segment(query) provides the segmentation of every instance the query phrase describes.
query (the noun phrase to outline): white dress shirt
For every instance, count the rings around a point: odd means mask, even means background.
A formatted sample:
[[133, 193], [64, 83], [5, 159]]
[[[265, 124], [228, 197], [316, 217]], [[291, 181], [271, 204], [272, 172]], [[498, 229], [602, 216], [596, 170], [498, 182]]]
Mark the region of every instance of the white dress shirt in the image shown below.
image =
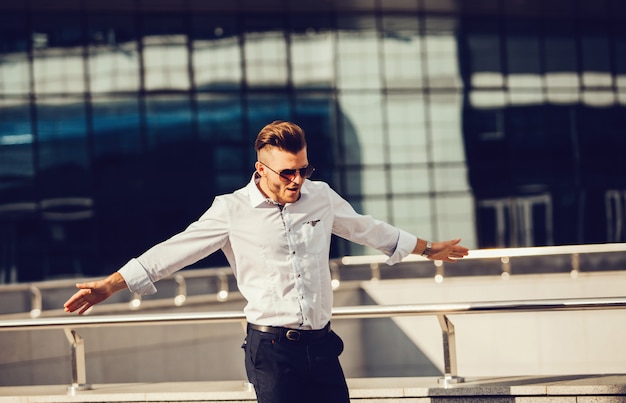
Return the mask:
[[221, 249], [227, 258], [236, 278], [239, 290], [248, 302], [244, 310], [248, 322], [263, 325], [310, 329], [322, 329], [330, 320], [333, 301], [329, 263], [331, 234], [378, 249], [389, 257], [387, 264], [395, 264], [412, 252], [418, 240], [415, 236], [372, 217], [356, 213], [350, 204], [323, 182], [306, 180], [301, 189], [301, 196], [298, 201], [280, 206], [267, 199], [257, 187], [258, 178], [254, 175], [249, 184], [233, 193], [216, 197], [210, 208], [195, 222], [182, 232], [148, 250], [122, 267], [119, 272], [124, 278], [130, 291], [142, 295], [156, 293], [155, 282]]

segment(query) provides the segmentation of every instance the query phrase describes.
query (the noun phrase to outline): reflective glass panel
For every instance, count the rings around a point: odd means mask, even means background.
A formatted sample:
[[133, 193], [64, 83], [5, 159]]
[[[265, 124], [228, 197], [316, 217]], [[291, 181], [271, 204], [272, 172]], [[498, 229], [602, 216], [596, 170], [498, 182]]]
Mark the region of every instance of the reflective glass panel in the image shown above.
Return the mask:
[[562, 103], [571, 103], [578, 102], [580, 95], [579, 91], [580, 85], [580, 78], [577, 72], [578, 71], [576, 39], [574, 27], [572, 22], [551, 22], [545, 26], [545, 34], [543, 52], [543, 56], [546, 68], [545, 80], [547, 89], [547, 94], [549, 102]]
[[42, 196], [53, 197], [83, 194], [91, 188], [89, 178], [90, 154], [85, 113], [85, 106], [82, 98], [55, 98], [38, 99], [37, 107], [38, 165], [42, 186]]
[[189, 98], [186, 96], [160, 96], [154, 95], [145, 98], [146, 112], [146, 122], [148, 146], [152, 149], [165, 149], [172, 143], [178, 143], [189, 142], [193, 140], [192, 123], [192, 118]]
[[246, 64], [245, 76], [248, 84], [252, 86], [285, 85], [288, 81], [287, 58], [288, 51], [283, 17], [265, 16], [253, 16], [245, 19], [245, 27], [244, 48]]
[[422, 238], [433, 239], [434, 236], [432, 228], [433, 217], [432, 204], [431, 199], [427, 196], [423, 195], [421, 196], [395, 196], [391, 202], [392, 207], [391, 218], [396, 226], [417, 235]]
[[187, 44], [187, 29], [185, 25], [185, 21], [181, 15], [154, 15], [144, 16], [143, 23], [143, 47], [145, 88], [149, 90], [164, 89], [176, 89], [185, 90], [190, 88], [189, 65], [189, 54]]
[[[332, 185], [338, 185], [339, 181], [337, 177], [339, 173], [336, 169], [339, 157], [337, 127], [335, 118], [336, 104], [332, 94], [324, 92], [314, 93], [305, 91], [296, 94], [294, 104], [294, 119], [305, 131], [307, 139], [307, 151], [309, 162], [315, 166], [316, 170], [313, 175], [312, 180], [324, 180]], [[336, 186], [335, 190], [341, 190]]]
[[470, 189], [467, 182], [467, 166], [464, 164], [453, 164], [447, 165], [441, 164], [437, 164], [433, 167], [434, 181], [434, 191], [443, 193], [448, 192], [465, 192]]
[[330, 28], [330, 16], [295, 17], [290, 20], [290, 31], [290, 62], [292, 70], [292, 79], [295, 86], [300, 87], [330, 87], [334, 79], [334, 61], [335, 37]]
[[343, 142], [343, 164], [361, 165], [384, 164], [385, 160], [385, 146], [382, 113], [381, 95], [377, 93], [345, 93], [339, 96], [339, 104], [342, 115], [339, 121], [341, 125], [341, 138]]
[[414, 88], [423, 86], [423, 63], [421, 38], [419, 35], [419, 25], [417, 15], [411, 15], [407, 16], [384, 16], [382, 20], [383, 26], [383, 40], [382, 45], [384, 66], [385, 84], [391, 88]]
[[499, 32], [499, 21], [490, 20], [479, 20], [465, 21], [465, 32], [469, 56], [467, 60], [471, 74], [471, 83], [472, 87], [501, 87], [504, 83], [504, 79], [501, 60], [501, 46]]
[[124, 91], [136, 91], [140, 89], [139, 64], [139, 56], [137, 46], [137, 37], [135, 33], [134, 19], [132, 15], [117, 15], [98, 14], [89, 16], [88, 35], [88, 59], [90, 90], [94, 93]]
[[388, 185], [387, 176], [384, 167], [380, 167], [362, 167], [361, 169], [353, 168], [348, 169], [346, 173], [347, 183], [346, 185], [348, 196], [360, 198], [366, 196], [378, 195], [381, 196], [388, 193]]
[[[245, 113], [248, 118], [248, 126], [249, 132], [247, 136], [250, 140], [250, 152], [253, 153], [253, 143], [259, 131], [267, 124], [275, 120], [293, 120], [293, 106], [289, 94], [285, 93], [266, 95], [258, 94], [252, 94], [248, 95], [246, 103], [247, 109]], [[254, 155], [254, 161], [256, 161], [256, 155]]]
[[110, 96], [112, 97], [99, 97], [93, 98], [91, 103], [92, 115], [94, 155], [98, 158], [118, 157], [141, 154], [142, 146], [140, 124], [139, 103], [137, 97]]
[[462, 83], [460, 75], [459, 56], [457, 37], [457, 21], [453, 18], [438, 17], [426, 16], [425, 20], [424, 55], [427, 66], [427, 86], [435, 88], [458, 88], [462, 87]]
[[252, 145], [245, 149], [242, 144], [220, 143], [206, 150], [210, 152], [208, 156], [212, 157], [214, 164], [210, 171], [215, 174], [216, 188], [211, 190], [218, 194], [233, 191], [243, 186], [251, 180], [252, 173], [254, 172], [254, 163], [247, 158], [249, 151]]
[[440, 162], [461, 162], [465, 161], [465, 152], [462, 128], [462, 99], [460, 94], [450, 93], [452, 94], [433, 94], [430, 99], [430, 119], [432, 154], [433, 161]]
[[431, 179], [429, 175], [429, 170], [424, 166], [413, 166], [399, 165], [397, 166], [392, 166], [390, 174], [391, 182], [391, 190], [394, 195], [394, 199], [398, 195], [417, 194], [415, 193], [427, 194], [431, 188]]
[[434, 235], [436, 239], [449, 239], [462, 238], [462, 245], [474, 245], [478, 243], [476, 239], [475, 227], [474, 199], [470, 193], [464, 193], [460, 194], [440, 194], [435, 197], [436, 214], [437, 218], [436, 223], [436, 232]]
[[23, 99], [2, 99], [0, 102], [0, 191], [17, 184], [23, 179], [33, 177], [34, 173], [34, 158], [33, 149], [34, 137], [30, 117], [30, 106], [28, 101]]
[[389, 140], [390, 162], [393, 164], [402, 164], [421, 163], [426, 162], [428, 153], [426, 136], [427, 132], [426, 115], [425, 116], [426, 107], [423, 97], [419, 94], [401, 94], [389, 94], [386, 99], [387, 115], [387, 124], [389, 132]]
[[[370, 215], [376, 218], [385, 222], [389, 222], [391, 218], [389, 215], [389, 202], [383, 198], [375, 197], [364, 197], [361, 203], [362, 207], [362, 213], [365, 214]], [[380, 251], [375, 250], [371, 250], [370, 254], [371, 253], [380, 254]]]
[[[390, 206], [388, 201], [379, 197], [363, 198], [359, 203], [351, 203], [355, 208], [355, 210], [361, 213], [369, 215], [386, 222], [391, 222], [391, 218], [389, 215]], [[345, 255], [381, 255], [380, 251], [370, 247], [350, 242], [347, 242], [347, 250]]]
[[380, 58], [375, 18], [369, 15], [361, 16], [338, 16], [337, 47], [337, 52], [336, 56], [338, 69], [337, 84], [340, 89], [377, 89], [381, 87]]
[[198, 94], [197, 99], [199, 138], [203, 141], [212, 143], [227, 142], [244, 142], [246, 138], [243, 128], [242, 98], [240, 94]]
[[583, 72], [582, 77], [582, 84], [586, 87], [605, 87], [606, 90], [613, 85], [613, 76], [612, 71], [610, 45], [608, 33], [608, 28], [606, 24], [598, 24], [586, 23], [582, 25], [581, 34], [581, 39], [580, 43], [582, 68]]
[[33, 49], [33, 66], [35, 89], [36, 94], [83, 93], [85, 90], [85, 83], [83, 49], [83, 34], [81, 16], [77, 14], [63, 13], [53, 17], [49, 14], [33, 14], [33, 28], [31, 40], [31, 45]]
[[233, 191], [249, 181], [253, 169], [253, 138], [245, 135], [242, 99], [239, 94], [199, 94], [197, 98], [198, 116], [199, 144], [196, 148], [200, 151], [197, 168], [204, 172], [210, 172], [212, 177], [215, 181], [215, 188], [210, 190], [217, 194]]
[[0, 15], [0, 39], [0, 94], [27, 94], [30, 90], [30, 80], [28, 56], [28, 46], [29, 38], [28, 33], [25, 28], [28, 15], [20, 13], [2, 12]]
[[509, 88], [512, 92], [516, 90], [529, 89], [533, 92], [537, 92], [541, 93], [540, 89], [542, 85], [541, 51], [540, 46], [539, 28], [537, 23], [529, 22], [518, 22], [514, 20], [506, 22], [506, 59], [508, 76], [507, 81]]
[[614, 46], [613, 52], [615, 59], [616, 84], [620, 91], [626, 90], [626, 27], [615, 22], [613, 27], [612, 27], [614, 34], [613, 40]]
[[236, 17], [229, 15], [195, 15], [193, 21], [193, 52], [192, 59], [195, 84], [198, 89], [217, 88], [237, 88], [241, 85], [242, 77], [242, 68], [241, 53], [239, 45], [239, 29]]

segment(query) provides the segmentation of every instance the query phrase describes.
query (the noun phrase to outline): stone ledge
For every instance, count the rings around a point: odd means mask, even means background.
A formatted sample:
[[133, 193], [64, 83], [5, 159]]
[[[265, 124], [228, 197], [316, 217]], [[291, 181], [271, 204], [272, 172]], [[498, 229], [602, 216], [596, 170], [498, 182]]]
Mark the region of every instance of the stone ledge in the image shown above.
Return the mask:
[[[525, 403], [551, 403], [555, 402], [572, 403], [609, 403], [626, 402], [626, 375], [582, 375], [578, 376], [539, 376], [469, 379], [463, 383], [446, 386], [439, 384], [437, 377], [402, 378], [364, 378], [348, 379], [352, 401], [372, 403], [383, 402], [424, 403], [439, 402], [458, 403], [462, 402]], [[254, 393], [245, 381], [213, 381], [209, 382], [172, 382], [109, 384], [93, 385], [93, 390], [77, 392], [73, 397], [67, 394], [65, 385], [52, 385], [0, 387], [0, 403], [54, 403], [77, 402], [86, 403], [105, 402], [166, 402], [187, 403], [194, 402], [217, 403], [247, 403], [256, 401]]]

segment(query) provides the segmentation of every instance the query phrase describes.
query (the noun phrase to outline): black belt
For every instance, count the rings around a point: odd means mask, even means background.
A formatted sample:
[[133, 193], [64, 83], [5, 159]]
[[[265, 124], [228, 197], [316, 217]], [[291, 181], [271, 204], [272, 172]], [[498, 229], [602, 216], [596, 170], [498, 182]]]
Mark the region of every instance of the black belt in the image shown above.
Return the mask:
[[248, 329], [252, 329], [258, 331], [277, 335], [279, 340], [284, 339], [291, 341], [306, 342], [319, 339], [327, 335], [330, 331], [330, 321], [324, 328], [317, 330], [304, 330], [270, 326], [258, 325], [250, 323], [247, 324]]

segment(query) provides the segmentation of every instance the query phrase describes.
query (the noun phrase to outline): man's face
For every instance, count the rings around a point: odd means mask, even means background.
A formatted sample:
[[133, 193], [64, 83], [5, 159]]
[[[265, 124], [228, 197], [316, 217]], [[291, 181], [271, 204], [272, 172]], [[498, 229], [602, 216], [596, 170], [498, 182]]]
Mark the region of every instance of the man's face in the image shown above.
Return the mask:
[[299, 173], [290, 182], [280, 176], [277, 172], [287, 169], [298, 169], [306, 167], [308, 163], [306, 147], [295, 154], [273, 147], [265, 146], [258, 154], [259, 161], [254, 166], [261, 176], [259, 184], [261, 189], [268, 197], [281, 204], [292, 203], [299, 199], [301, 187], [305, 180]]

